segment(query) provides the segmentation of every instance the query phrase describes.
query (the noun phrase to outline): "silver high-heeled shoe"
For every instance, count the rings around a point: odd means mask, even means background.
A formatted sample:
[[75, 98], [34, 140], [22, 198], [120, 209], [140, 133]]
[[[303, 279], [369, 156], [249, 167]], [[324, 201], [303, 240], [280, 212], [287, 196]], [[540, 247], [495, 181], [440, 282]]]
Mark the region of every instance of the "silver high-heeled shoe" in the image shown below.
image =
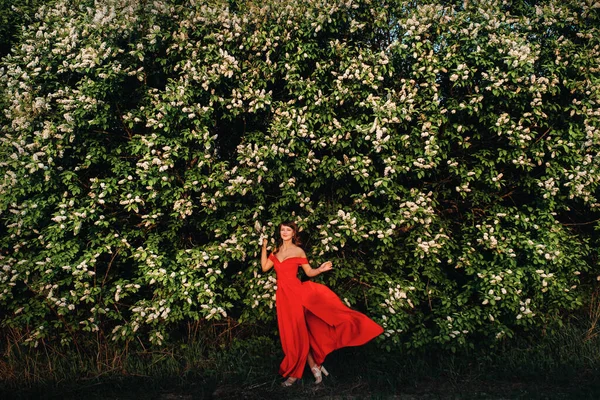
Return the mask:
[[328, 371], [323, 367], [325, 366], [316, 366], [315, 364], [315, 366], [311, 368], [311, 372], [312, 372], [315, 378], [315, 384], [320, 384], [322, 381], [322, 375], [328, 376], [329, 375]]
[[283, 382], [281, 384], [282, 387], [290, 387], [295, 383], [299, 380], [298, 379], [293, 377], [288, 377], [287, 380], [286, 380]]

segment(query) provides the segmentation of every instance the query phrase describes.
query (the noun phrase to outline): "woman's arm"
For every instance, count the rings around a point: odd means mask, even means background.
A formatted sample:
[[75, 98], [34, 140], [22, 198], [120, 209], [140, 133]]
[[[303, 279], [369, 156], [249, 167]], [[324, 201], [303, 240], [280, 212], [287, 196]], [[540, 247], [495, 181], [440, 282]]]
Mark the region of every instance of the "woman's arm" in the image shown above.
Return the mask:
[[266, 272], [270, 270], [273, 266], [274, 264], [267, 256], [267, 243], [268, 243], [267, 239], [263, 239], [263, 243], [261, 253], [261, 266], [262, 272]]
[[324, 272], [328, 271], [332, 269], [332, 264], [330, 261], [326, 261], [317, 268], [315, 269], [311, 268], [309, 264], [308, 263], [304, 264], [301, 265], [306, 275], [311, 278], [316, 276], [323, 272]]

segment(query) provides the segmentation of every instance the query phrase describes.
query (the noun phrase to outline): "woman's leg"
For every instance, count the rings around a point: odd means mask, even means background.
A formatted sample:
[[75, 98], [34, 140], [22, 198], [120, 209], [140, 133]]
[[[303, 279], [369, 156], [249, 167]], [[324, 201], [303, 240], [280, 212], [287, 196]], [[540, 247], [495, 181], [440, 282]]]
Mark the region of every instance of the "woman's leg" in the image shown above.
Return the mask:
[[319, 384], [321, 383], [323, 378], [322, 377], [323, 374], [327, 376], [329, 375], [328, 371], [322, 366], [319, 365], [315, 362], [314, 357], [311, 350], [310, 349], [307, 357], [307, 361], [309, 365], [310, 369], [312, 373], [315, 378], [315, 384]]
[[307, 360], [308, 364], [310, 369], [311, 369], [316, 366], [317, 366], [312, 355], [312, 351], [310, 349], [308, 355]]

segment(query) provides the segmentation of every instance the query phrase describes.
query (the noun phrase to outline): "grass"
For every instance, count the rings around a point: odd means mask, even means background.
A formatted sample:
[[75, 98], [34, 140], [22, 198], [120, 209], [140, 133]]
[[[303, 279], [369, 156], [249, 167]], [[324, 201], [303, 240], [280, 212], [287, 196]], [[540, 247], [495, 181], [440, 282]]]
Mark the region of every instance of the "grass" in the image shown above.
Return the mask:
[[457, 354], [439, 352], [414, 354], [388, 353], [371, 344], [362, 347], [342, 349], [330, 355], [325, 362], [331, 375], [316, 388], [307, 369], [302, 381], [291, 388], [281, 389], [277, 369], [282, 356], [278, 339], [260, 336], [231, 340], [227, 345], [196, 341], [186, 345], [174, 346], [167, 351], [117, 351], [106, 348], [100, 353], [83, 355], [74, 351], [61, 352], [50, 347], [42, 351], [13, 350], [0, 363], [0, 372], [3, 379], [0, 388], [0, 398], [113, 399], [180, 399], [213, 398], [228, 399], [299, 398], [312, 397], [338, 399], [353, 398], [464, 399], [600, 399], [600, 376], [596, 373], [600, 368], [600, 337], [588, 334], [588, 329], [572, 324], [532, 342], [516, 339], [503, 349], [470, 351]]

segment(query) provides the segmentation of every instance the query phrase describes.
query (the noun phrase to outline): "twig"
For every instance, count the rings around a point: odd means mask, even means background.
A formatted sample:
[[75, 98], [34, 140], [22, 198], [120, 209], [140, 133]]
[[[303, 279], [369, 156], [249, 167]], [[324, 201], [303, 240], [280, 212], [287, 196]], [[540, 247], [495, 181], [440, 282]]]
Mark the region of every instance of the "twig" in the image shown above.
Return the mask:
[[372, 288], [372, 285], [370, 285], [355, 278], [351, 278], [351, 281], [357, 282], [360, 285], [366, 286], [367, 287]]
[[549, 128], [533, 143], [536, 144], [548, 134], [551, 130], [551, 128]]
[[561, 225], [566, 226], [574, 226], [587, 225], [595, 223], [600, 221], [600, 219], [596, 219], [596, 220], [586, 222], [576, 223], [561, 223]]
[[107, 268], [104, 278], [102, 282], [101, 287], [104, 287], [105, 283], [114, 260], [118, 254], [121, 248], [119, 246], [113, 254]]

